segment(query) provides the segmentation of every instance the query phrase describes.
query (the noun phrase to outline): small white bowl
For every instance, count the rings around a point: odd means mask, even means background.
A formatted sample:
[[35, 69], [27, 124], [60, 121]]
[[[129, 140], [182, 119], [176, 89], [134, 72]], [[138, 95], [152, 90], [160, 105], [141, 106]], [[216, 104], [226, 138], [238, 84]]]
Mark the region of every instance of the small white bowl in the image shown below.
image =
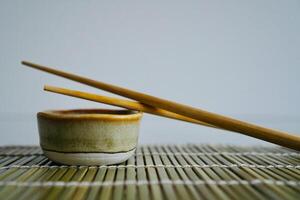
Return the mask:
[[70, 165], [109, 165], [123, 162], [133, 155], [137, 145], [139, 130], [140, 119], [142, 118], [142, 113], [128, 110], [89, 109], [83, 109], [79, 110], [47, 111], [38, 113], [38, 124], [41, 148], [47, 157], [54, 162]]

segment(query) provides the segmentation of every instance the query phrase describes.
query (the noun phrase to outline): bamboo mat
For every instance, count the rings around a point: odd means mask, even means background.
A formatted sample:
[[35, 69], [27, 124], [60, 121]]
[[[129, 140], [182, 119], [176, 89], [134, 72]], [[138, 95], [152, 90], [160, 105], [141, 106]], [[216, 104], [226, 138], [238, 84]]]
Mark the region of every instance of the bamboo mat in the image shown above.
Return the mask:
[[38, 146], [10, 146], [0, 147], [0, 199], [99, 199], [103, 200], [112, 199], [221, 199], [300, 199], [300, 153], [278, 147], [247, 147], [212, 145], [190, 145], [156, 145], [142, 146], [137, 149], [136, 154], [127, 161], [118, 165], [104, 166], [68, 166], [56, 164], [48, 160]]

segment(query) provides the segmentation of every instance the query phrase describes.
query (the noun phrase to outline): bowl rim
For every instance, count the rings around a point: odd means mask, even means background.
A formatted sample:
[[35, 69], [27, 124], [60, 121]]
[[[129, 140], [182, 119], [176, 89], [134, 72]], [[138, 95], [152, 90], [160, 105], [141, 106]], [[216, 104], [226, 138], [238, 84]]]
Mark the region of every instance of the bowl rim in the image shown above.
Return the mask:
[[125, 109], [107, 109], [97, 108], [94, 108], [90, 109], [78, 109], [56, 110], [50, 110], [42, 111], [37, 113], [37, 117], [40, 118], [54, 119], [61, 120], [77, 120], [75, 119], [84, 120], [112, 120], [110, 121], [117, 120], [115, 121], [124, 120], [140, 120], [142, 116], [143, 113], [141, 111], [137, 111]]

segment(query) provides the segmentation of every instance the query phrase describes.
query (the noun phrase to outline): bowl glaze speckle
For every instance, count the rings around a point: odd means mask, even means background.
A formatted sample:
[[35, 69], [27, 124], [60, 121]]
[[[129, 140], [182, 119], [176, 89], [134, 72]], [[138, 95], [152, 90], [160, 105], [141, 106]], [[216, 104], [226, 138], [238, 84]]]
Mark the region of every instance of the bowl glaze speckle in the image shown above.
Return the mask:
[[47, 157], [52, 160], [59, 163], [73, 165], [106, 165], [119, 163], [128, 159], [134, 152], [137, 145], [140, 121], [143, 113], [134, 111], [126, 110], [91, 109], [79, 109], [77, 110], [63, 110], [39, 112], [37, 115], [40, 140], [41, 147]]

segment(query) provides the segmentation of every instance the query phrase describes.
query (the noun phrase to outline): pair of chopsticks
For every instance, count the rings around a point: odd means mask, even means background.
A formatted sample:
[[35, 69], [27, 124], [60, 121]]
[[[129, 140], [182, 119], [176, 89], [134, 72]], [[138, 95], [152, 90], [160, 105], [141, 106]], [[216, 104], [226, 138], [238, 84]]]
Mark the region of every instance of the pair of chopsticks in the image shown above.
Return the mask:
[[165, 117], [194, 123], [211, 127], [218, 128], [240, 133], [249, 136], [267, 141], [276, 144], [296, 150], [300, 150], [300, 138], [299, 136], [280, 131], [267, 128], [221, 115], [196, 108], [167, 100], [146, 94], [109, 84], [84, 77], [37, 64], [25, 61], [22, 61], [22, 64], [39, 70], [63, 77], [75, 81], [106, 91], [135, 100], [136, 101], [132, 101], [102, 96], [88, 93], [49, 86], [45, 86], [45, 90], [57, 93], [80, 98], [112, 105], [134, 110], [136, 110]]

